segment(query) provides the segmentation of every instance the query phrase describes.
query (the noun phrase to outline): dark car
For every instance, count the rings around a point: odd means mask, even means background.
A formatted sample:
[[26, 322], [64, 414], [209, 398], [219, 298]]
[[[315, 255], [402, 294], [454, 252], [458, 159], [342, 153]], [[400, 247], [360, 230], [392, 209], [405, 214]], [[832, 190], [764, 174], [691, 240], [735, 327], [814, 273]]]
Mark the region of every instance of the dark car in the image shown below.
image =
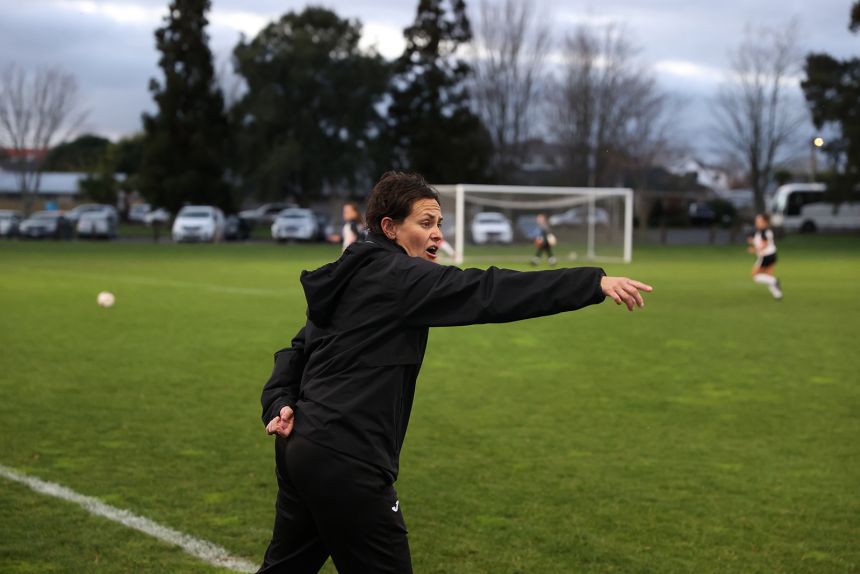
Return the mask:
[[328, 239], [334, 232], [330, 217], [326, 214], [315, 212], [314, 214], [317, 220], [317, 235], [316, 240], [322, 242], [328, 241]]
[[690, 223], [695, 226], [704, 226], [714, 224], [717, 218], [716, 214], [712, 206], [704, 202], [694, 202], [689, 205], [688, 212]]
[[242, 241], [250, 239], [251, 230], [251, 226], [248, 221], [235, 214], [231, 214], [225, 218], [224, 239], [230, 241]]

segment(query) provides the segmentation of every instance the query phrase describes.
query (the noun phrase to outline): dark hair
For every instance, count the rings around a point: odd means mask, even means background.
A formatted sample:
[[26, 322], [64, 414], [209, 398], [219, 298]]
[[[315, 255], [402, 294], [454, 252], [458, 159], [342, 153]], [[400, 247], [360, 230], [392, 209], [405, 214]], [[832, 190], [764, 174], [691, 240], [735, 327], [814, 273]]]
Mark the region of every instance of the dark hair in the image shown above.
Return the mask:
[[770, 218], [769, 214], [763, 212], [757, 214], [757, 217], [762, 217], [764, 221], [768, 224], [770, 224]]
[[382, 234], [381, 222], [383, 218], [388, 217], [397, 222], [403, 221], [411, 212], [412, 206], [415, 201], [421, 199], [431, 199], [439, 202], [439, 194], [420, 174], [395, 171], [390, 171], [383, 174], [379, 181], [374, 186], [368, 198], [366, 214], [367, 226], [372, 233]]
[[364, 225], [364, 221], [362, 215], [361, 210], [357, 202], [353, 201], [348, 201], [344, 203], [344, 207], [349, 206], [354, 210], [358, 218], [356, 222], [360, 227]]

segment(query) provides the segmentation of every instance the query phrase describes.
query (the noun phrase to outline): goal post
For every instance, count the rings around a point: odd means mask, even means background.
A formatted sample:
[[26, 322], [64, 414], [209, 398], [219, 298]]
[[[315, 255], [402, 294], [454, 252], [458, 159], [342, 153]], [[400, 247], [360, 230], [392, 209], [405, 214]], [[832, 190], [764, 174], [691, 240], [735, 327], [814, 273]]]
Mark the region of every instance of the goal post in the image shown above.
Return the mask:
[[628, 188], [599, 188], [456, 184], [433, 186], [439, 191], [443, 214], [443, 232], [448, 243], [453, 245], [455, 263], [461, 264], [474, 253], [482, 257], [494, 258], [523, 259], [533, 257], [534, 238], [540, 234], [537, 222], [538, 213], [546, 216], [553, 234], [557, 239], [557, 257], [563, 259], [582, 259], [627, 262], [632, 262], [633, 208], [633, 191]]

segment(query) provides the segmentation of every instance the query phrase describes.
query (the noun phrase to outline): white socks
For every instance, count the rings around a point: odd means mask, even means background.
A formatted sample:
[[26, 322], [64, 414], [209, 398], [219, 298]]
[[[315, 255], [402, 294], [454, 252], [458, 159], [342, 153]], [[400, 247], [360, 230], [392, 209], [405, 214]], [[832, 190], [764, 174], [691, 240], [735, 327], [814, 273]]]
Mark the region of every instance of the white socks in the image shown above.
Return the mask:
[[757, 273], [759, 274], [754, 275], [753, 279], [756, 283], [765, 284], [769, 286], [776, 286], [777, 282], [775, 277], [767, 274], [761, 273]]
[[759, 273], [753, 276], [753, 280], [757, 283], [767, 285], [770, 292], [775, 299], [782, 299], [783, 295], [777, 278], [767, 274]]

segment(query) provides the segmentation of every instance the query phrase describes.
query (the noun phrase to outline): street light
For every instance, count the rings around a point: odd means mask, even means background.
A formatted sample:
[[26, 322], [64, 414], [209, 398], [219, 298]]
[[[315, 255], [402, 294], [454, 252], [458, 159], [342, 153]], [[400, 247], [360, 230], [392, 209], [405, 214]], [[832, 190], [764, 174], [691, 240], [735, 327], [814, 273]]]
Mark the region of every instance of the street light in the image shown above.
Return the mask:
[[816, 180], [817, 164], [817, 150], [823, 147], [825, 143], [824, 138], [817, 136], [811, 140], [812, 145], [810, 149], [811, 159], [811, 177], [813, 184]]

